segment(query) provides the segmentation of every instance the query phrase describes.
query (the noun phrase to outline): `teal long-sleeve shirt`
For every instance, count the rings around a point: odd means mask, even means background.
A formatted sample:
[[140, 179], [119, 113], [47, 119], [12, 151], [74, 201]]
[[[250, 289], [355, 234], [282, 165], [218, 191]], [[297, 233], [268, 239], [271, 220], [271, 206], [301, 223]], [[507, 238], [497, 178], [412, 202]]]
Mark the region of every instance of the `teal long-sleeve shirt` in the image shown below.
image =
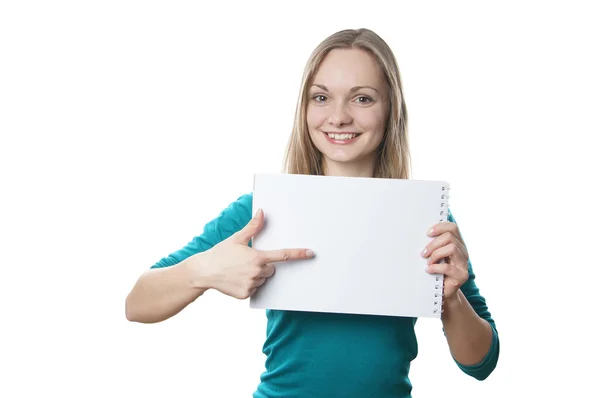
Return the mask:
[[[351, 398], [355, 397], [406, 398], [411, 396], [412, 386], [409, 377], [410, 362], [416, 358], [418, 350], [414, 327], [417, 318], [273, 310], [266, 310], [267, 322], [267, 336], [261, 351], [266, 355], [265, 370], [260, 376], [260, 382], [252, 398], [268, 398], [291, 397], [301, 398], [340, 397]], [[215, 218], [205, 225], [202, 232], [179, 250], [161, 259], [152, 268], [172, 266], [197, 253], [204, 252], [241, 229], [252, 219], [252, 193], [241, 196], [227, 207]], [[461, 288], [465, 296], [479, 316], [489, 322], [492, 327], [493, 339], [489, 352], [479, 364], [466, 367], [455, 360], [456, 365], [466, 374], [480, 380], [487, 378], [495, 368], [499, 354], [499, 340], [495, 323], [476, 284], [472, 266], [469, 259], [469, 279]], [[448, 221], [456, 222], [450, 211]]]

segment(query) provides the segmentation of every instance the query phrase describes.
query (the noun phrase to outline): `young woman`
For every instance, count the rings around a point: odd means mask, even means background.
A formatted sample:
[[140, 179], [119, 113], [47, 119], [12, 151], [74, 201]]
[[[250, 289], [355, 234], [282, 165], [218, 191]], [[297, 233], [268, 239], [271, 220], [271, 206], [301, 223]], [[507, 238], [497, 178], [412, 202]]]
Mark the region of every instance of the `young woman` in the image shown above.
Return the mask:
[[[287, 151], [285, 173], [384, 178], [409, 178], [409, 154], [407, 142], [407, 117], [399, 70], [393, 53], [384, 41], [371, 30], [343, 30], [325, 39], [313, 52], [305, 69], [294, 125]], [[262, 350], [266, 355], [266, 367], [254, 397], [410, 397], [412, 386], [408, 376], [411, 361], [417, 356], [417, 342], [414, 330], [416, 319], [396, 317], [267, 310], [268, 334]], [[273, 263], [286, 260], [311, 258], [310, 248], [284, 248], [272, 251], [258, 251], [249, 246], [250, 239], [261, 230], [264, 215], [260, 210], [252, 216], [252, 193], [240, 196], [204, 227], [203, 232], [180, 250], [162, 259], [140, 277], [127, 298], [126, 311], [128, 320], [139, 322], [159, 322], [175, 315], [210, 288], [239, 299], [249, 298], [275, 271]], [[428, 272], [445, 274], [442, 325], [453, 359], [463, 372], [482, 381], [495, 369], [499, 353], [499, 341], [495, 323], [476, 285], [468, 253], [455, 221], [450, 212], [448, 221], [435, 225], [428, 233], [432, 239], [421, 254], [428, 259]]]

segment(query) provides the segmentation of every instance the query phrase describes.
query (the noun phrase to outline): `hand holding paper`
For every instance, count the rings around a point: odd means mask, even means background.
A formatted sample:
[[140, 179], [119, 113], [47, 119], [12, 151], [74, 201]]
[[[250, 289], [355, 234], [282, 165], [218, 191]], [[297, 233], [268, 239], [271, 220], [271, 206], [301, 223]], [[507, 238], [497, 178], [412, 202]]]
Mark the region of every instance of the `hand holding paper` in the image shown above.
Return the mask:
[[[458, 290], [468, 279], [468, 260], [469, 256], [464, 242], [460, 234], [458, 227], [455, 223], [447, 222], [443, 222], [436, 225], [428, 232], [428, 236], [435, 237], [426, 247], [422, 253], [423, 257], [428, 258], [427, 268], [427, 272], [432, 273], [445, 274], [443, 295], [444, 301], [450, 299], [456, 294]], [[446, 261], [440, 264], [441, 259]]]

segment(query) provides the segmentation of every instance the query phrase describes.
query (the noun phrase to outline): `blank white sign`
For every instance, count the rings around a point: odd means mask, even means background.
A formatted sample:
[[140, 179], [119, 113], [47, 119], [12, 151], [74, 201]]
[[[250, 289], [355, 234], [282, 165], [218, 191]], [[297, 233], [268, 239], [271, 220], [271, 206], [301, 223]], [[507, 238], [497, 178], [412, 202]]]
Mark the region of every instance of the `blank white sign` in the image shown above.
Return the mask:
[[413, 180], [273, 174], [264, 173], [255, 175], [253, 203], [253, 213], [260, 208], [265, 212], [265, 225], [252, 242], [254, 248], [264, 250], [291, 248], [308, 248], [317, 253], [313, 259], [277, 263], [275, 274], [264, 283], [250, 299], [250, 308], [440, 318], [443, 276], [427, 274], [425, 270], [427, 260], [419, 254], [432, 239], [426, 235], [429, 228], [447, 217], [448, 183], [439, 181], [417, 181]]

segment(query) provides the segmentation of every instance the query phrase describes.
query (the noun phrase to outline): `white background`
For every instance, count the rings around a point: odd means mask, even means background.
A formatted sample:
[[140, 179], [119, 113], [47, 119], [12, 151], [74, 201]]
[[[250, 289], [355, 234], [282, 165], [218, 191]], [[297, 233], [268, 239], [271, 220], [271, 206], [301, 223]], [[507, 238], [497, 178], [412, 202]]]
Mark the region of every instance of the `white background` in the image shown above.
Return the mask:
[[502, 349], [497, 369], [484, 383], [462, 374], [451, 360], [439, 321], [418, 321], [419, 355], [410, 369], [415, 397], [591, 396], [597, 371], [598, 333], [591, 325], [598, 312], [598, 161], [599, 107], [598, 14], [588, 2], [441, 2], [370, 2], [218, 3], [137, 1], [55, 2], [5, 1], [0, 6], [0, 248], [1, 252], [0, 295], [0, 396], [128, 397], [250, 397], [265, 366], [262, 351], [266, 322], [264, 312], [247, 308], [249, 304], [211, 291], [174, 318], [154, 326], [126, 322], [123, 301], [139, 275], [164, 256], [184, 245], [229, 203], [252, 189], [252, 173], [279, 170], [292, 123], [302, 70], [311, 50], [329, 34], [345, 28], [369, 27], [385, 38], [399, 60], [408, 108], [414, 179], [447, 179], [452, 185], [451, 207], [469, 247], [478, 284], [498, 325]]

